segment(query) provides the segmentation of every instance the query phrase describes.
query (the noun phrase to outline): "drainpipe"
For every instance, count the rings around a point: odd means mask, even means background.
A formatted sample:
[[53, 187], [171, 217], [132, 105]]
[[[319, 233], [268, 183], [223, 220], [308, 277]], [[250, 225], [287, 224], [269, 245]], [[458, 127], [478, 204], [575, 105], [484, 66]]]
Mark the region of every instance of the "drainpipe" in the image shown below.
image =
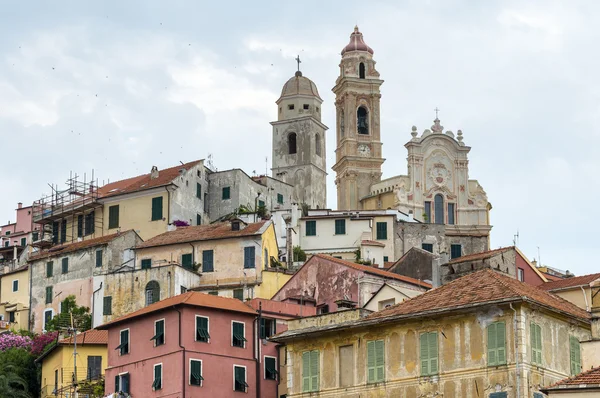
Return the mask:
[[185, 398], [186, 394], [185, 385], [186, 387], [185, 379], [186, 371], [185, 373], [186, 355], [186, 350], [184, 346], [182, 346], [181, 341], [182, 326], [181, 321], [181, 311], [179, 310], [174, 306], [173, 305], [173, 309], [178, 312], [178, 326], [179, 324], [178, 342], [179, 346], [182, 350], [182, 398]]
[[516, 377], [516, 381], [517, 391], [516, 398], [520, 398], [520, 371], [518, 355], [517, 349], [518, 351], [517, 328], [517, 311], [513, 307], [511, 302], [509, 305], [514, 314], [513, 319], [513, 324], [514, 332], [513, 330], [514, 338], [514, 345], [515, 359]]
[[587, 296], [585, 290], [583, 286], [580, 286], [585, 302], [586, 307], [586, 311], [590, 312], [590, 308], [588, 303]]
[[277, 382], [275, 388], [275, 395], [276, 397], [279, 391], [279, 387], [281, 383], [281, 376], [279, 372], [281, 368], [281, 356], [280, 349], [286, 345], [281, 344], [277, 344], [275, 348], [276, 348], [276, 356], [277, 356], [276, 360], [276, 364], [278, 368], [277, 378]]
[[165, 185], [165, 189], [167, 193], [167, 225], [171, 224], [170, 223], [170, 192], [167, 185], [166, 187]]
[[256, 397], [259, 398], [261, 397], [260, 372], [260, 355], [257, 353], [260, 349], [260, 344], [259, 340], [261, 335], [256, 333], [257, 329], [260, 329], [260, 321], [262, 313], [262, 303], [259, 302], [259, 306], [258, 317], [254, 321], [255, 325], [256, 325], [253, 329], [253, 345], [254, 345], [253, 349], [255, 357], [256, 369]]
[[31, 331], [31, 327], [32, 307], [32, 282], [33, 284], [32, 277], [33, 275], [32, 270], [34, 263], [30, 263], [28, 271], [29, 273], [29, 311], [27, 323], [27, 330]]
[[102, 289], [103, 284], [102, 280], [98, 289], [93, 291], [92, 300], [92, 310], [91, 314], [92, 322], [92, 330], [94, 327], [94, 323], [95, 305], [95, 294]]

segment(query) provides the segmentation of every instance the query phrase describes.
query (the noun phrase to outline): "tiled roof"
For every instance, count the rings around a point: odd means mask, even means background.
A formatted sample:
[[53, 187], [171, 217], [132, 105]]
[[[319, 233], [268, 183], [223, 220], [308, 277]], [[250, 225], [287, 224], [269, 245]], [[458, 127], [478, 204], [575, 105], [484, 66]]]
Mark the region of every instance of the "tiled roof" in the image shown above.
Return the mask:
[[370, 240], [362, 240], [361, 243], [362, 245], [373, 246], [385, 247], [385, 244], [381, 242]]
[[544, 272], [542, 272], [540, 271], [548, 281], [556, 281], [564, 279], [564, 278], [557, 276]]
[[[108, 330], [99, 330], [93, 329], [77, 335], [77, 345], [108, 344]], [[60, 340], [59, 344], [67, 345], [74, 344], [74, 339], [71, 335], [71, 337]]]
[[29, 265], [27, 264], [24, 265], [19, 267], [15, 269], [5, 273], [0, 274], [0, 278], [5, 276], [8, 275], [24, 271], [28, 270]]
[[98, 193], [100, 198], [110, 197], [123, 194], [136, 192], [158, 187], [167, 185], [169, 184], [180, 175], [180, 170], [185, 169], [187, 170], [195, 166], [203, 160], [197, 160], [191, 162], [158, 171], [158, 177], [153, 179], [150, 173], [110, 183], [103, 186], [98, 189]]
[[244, 228], [237, 231], [232, 230], [231, 222], [222, 222], [206, 225], [180, 227], [175, 230], [166, 232], [148, 240], [139, 245], [138, 248], [143, 248], [167, 245], [181, 243], [209, 240], [250, 236], [263, 233], [262, 228], [270, 221], [262, 221], [260, 222], [247, 224]]
[[205, 307], [222, 310], [250, 314], [256, 314], [256, 311], [238, 299], [216, 296], [194, 291], [192, 291], [169, 298], [160, 301], [124, 316], [118, 318], [102, 325], [96, 329], [107, 329], [113, 325], [174, 306], [179, 305], [185, 305], [199, 307]]
[[106, 244], [129, 231], [124, 231], [91, 239], [87, 239], [80, 242], [77, 242], [54, 246], [49, 249], [41, 251], [37, 254], [30, 256], [28, 260], [29, 262], [60, 255], [62, 255], [85, 249], [92, 247]]
[[442, 312], [474, 305], [479, 305], [501, 301], [516, 301], [525, 300], [535, 302], [542, 305], [571, 315], [584, 320], [589, 320], [591, 316], [588, 312], [561, 298], [536, 287], [519, 281], [511, 277], [503, 275], [489, 269], [485, 269], [464, 276], [438, 288], [429, 291], [397, 305], [372, 314], [367, 318], [383, 318], [404, 315], [417, 314], [430, 311]]
[[314, 256], [346, 266], [366, 273], [383, 277], [393, 279], [404, 281], [404, 282], [423, 287], [431, 290], [432, 285], [428, 283], [412, 278], [394, 273], [386, 271], [382, 269], [360, 264], [354, 263], [350, 261], [344, 260], [321, 254], [315, 254]]
[[462, 263], [468, 261], [482, 260], [485, 259], [490, 258], [498, 254], [514, 249], [514, 245], [509, 247], [506, 247], [487, 251], [468, 255], [462, 256], [454, 259], [448, 262], [448, 264]]
[[600, 273], [581, 276], [566, 278], [554, 281], [544, 283], [538, 286], [542, 289], [549, 291], [556, 290], [573, 287], [576, 287], [584, 285], [588, 285], [595, 280], [600, 279]]
[[584, 372], [570, 378], [565, 379], [543, 389], [546, 391], [570, 389], [600, 388], [600, 367], [596, 367]]

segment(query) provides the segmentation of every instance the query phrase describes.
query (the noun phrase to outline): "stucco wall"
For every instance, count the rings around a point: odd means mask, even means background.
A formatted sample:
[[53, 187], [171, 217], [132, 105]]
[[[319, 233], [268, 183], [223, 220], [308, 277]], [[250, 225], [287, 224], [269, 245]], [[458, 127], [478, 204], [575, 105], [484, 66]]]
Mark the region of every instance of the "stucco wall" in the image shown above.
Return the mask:
[[589, 286], [582, 289], [578, 287], [566, 290], [553, 291], [552, 293], [557, 295], [570, 302], [585, 310], [590, 310], [592, 302], [591, 290]]
[[[186, 171], [175, 180], [177, 187], [172, 194], [171, 201], [171, 207], [170, 222], [177, 220], [185, 221], [192, 225], [197, 225], [197, 215], [201, 215], [202, 223], [205, 224], [210, 221], [208, 213], [204, 211], [204, 201], [205, 193], [208, 193], [209, 187], [208, 173], [205, 171], [204, 162], [202, 161]], [[197, 184], [201, 185], [201, 197], [197, 198]]]
[[[9, 321], [9, 315], [5, 308], [13, 308], [16, 304], [15, 319], [15, 323], [10, 325], [11, 330], [28, 329], [29, 327], [28, 321], [29, 315], [29, 269], [12, 273], [5, 275], [0, 275], [0, 304], [0, 313], [5, 321]], [[13, 293], [13, 281], [18, 281], [18, 290]]]

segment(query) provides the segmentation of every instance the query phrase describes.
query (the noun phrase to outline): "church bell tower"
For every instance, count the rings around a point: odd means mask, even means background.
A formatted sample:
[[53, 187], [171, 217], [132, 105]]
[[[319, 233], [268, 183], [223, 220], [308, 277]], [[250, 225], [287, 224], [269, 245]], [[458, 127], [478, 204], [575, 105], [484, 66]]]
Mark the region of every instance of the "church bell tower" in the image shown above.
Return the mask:
[[376, 63], [373, 59], [373, 50], [364, 42], [362, 33], [355, 27], [348, 44], [341, 52], [340, 74], [333, 89], [336, 99], [336, 162], [332, 169], [336, 172], [337, 200], [337, 209], [342, 210], [350, 210], [361, 209], [360, 200], [369, 194], [371, 185], [381, 180], [381, 166], [384, 161], [382, 157], [382, 145], [380, 135], [380, 87], [383, 81], [375, 68]]

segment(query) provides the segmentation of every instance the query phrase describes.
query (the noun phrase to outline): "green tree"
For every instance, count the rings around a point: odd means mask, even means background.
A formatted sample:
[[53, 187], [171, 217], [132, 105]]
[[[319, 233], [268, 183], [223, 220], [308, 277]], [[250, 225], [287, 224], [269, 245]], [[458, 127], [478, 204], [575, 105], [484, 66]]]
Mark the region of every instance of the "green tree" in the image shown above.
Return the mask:
[[70, 295], [61, 303], [61, 312], [53, 317], [50, 321], [46, 323], [46, 328], [47, 332], [60, 330], [60, 328], [71, 327], [71, 315], [72, 317], [73, 325], [80, 331], [85, 331], [91, 329], [91, 316], [89, 307], [78, 306], [74, 295]]
[[293, 249], [293, 261], [296, 262], [302, 262], [306, 261], [306, 253], [302, 250], [300, 246], [295, 246]]
[[13, 348], [0, 353], [0, 396], [4, 397], [25, 398], [32, 398], [39, 390], [38, 374], [39, 370], [33, 361], [33, 356], [30, 355], [27, 350], [19, 348]]

